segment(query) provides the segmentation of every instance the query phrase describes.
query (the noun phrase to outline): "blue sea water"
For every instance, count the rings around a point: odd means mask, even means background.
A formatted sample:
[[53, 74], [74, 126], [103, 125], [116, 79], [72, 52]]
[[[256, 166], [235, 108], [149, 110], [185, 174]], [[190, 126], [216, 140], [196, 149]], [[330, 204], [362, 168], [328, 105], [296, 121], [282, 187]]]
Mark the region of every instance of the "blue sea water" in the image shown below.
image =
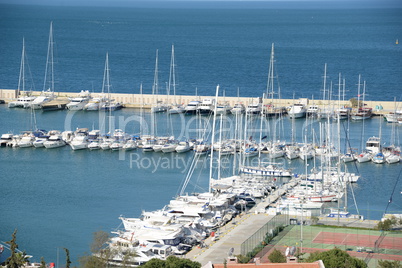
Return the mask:
[[[226, 95], [235, 96], [239, 87], [241, 96], [259, 97], [265, 91], [271, 44], [275, 43], [275, 56], [282, 97], [309, 97], [320, 98], [324, 66], [327, 62], [329, 75], [336, 84], [339, 71], [345, 76], [348, 90], [346, 99], [357, 95], [357, 78], [359, 73], [368, 83], [368, 99], [387, 100], [400, 99], [402, 79], [401, 48], [394, 43], [402, 34], [401, 9], [344, 9], [340, 10], [294, 9], [179, 9], [91, 7], [2, 6], [0, 13], [0, 88], [17, 88], [22, 40], [24, 36], [36, 90], [42, 90], [50, 20], [54, 22], [54, 38], [56, 42], [56, 90], [77, 92], [85, 88], [99, 93], [102, 83], [105, 54], [109, 52], [113, 92], [139, 93], [140, 83], [149, 94], [153, 82], [155, 51], [159, 49], [160, 84], [168, 80], [171, 44], [175, 45], [178, 82], [177, 93], [194, 95], [197, 87], [199, 94], [213, 95], [217, 83], [226, 91]], [[56, 261], [60, 252], [60, 263], [64, 263], [63, 247], [70, 249], [73, 261], [88, 251], [92, 233], [99, 230], [110, 231], [120, 225], [119, 216], [138, 217], [142, 210], [160, 209], [179, 191], [192, 157], [192, 153], [180, 155], [143, 154], [139, 151], [125, 153], [102, 151], [73, 151], [68, 147], [51, 150], [1, 148], [0, 153], [0, 214], [0, 241], [9, 240], [14, 229], [18, 228], [18, 244], [38, 261], [42, 255], [47, 262]], [[351, 172], [360, 172], [362, 179], [353, 187], [360, 213], [371, 219], [379, 219], [384, 211], [401, 170], [401, 165], [376, 165], [368, 163], [347, 166]], [[78, 127], [99, 128], [100, 120], [98, 113], [55, 111], [35, 114], [38, 127], [44, 129], [73, 130]], [[0, 106], [0, 133], [16, 133], [32, 128], [30, 111]], [[350, 123], [351, 146], [357, 148], [370, 136], [378, 135], [381, 122], [383, 142], [391, 141], [392, 126], [375, 117], [365, 123], [365, 135], [361, 137], [362, 123]], [[125, 109], [114, 113], [115, 128], [122, 128], [130, 134], [140, 133], [139, 110]], [[176, 116], [171, 123], [176, 137], [187, 138], [196, 136], [197, 120], [191, 117]], [[208, 170], [199, 168], [194, 175], [188, 192], [207, 190]], [[398, 182], [389, 212], [401, 212], [401, 182]], [[165, 113], [158, 116], [158, 135], [167, 135], [172, 132]], [[282, 139], [289, 139], [291, 123], [286, 118], [276, 123]], [[299, 174], [305, 170], [302, 161], [284, 162], [285, 166], [292, 166]], [[305, 124], [303, 120], [296, 122], [297, 140], [302, 141]], [[150, 113], [145, 113], [146, 121], [150, 130]], [[350, 195], [349, 210], [356, 213]], [[272, 128], [266, 125], [267, 134], [272, 137]], [[400, 138], [400, 125], [394, 133]], [[258, 121], [251, 128], [259, 131]], [[314, 126], [318, 134], [319, 124], [315, 121]], [[205, 161], [199, 165], [210, 165]]]
[[299, 9], [259, 8], [237, 9], [185, 8], [179, 9], [155, 8], [18, 6], [3, 5], [0, 14], [0, 52], [1, 88], [17, 88], [22, 40], [24, 36], [34, 82], [36, 90], [42, 90], [44, 77], [50, 21], [54, 23], [54, 40], [56, 44], [55, 67], [56, 91], [78, 92], [84, 88], [97, 92], [101, 91], [105, 56], [109, 52], [113, 92], [128, 93], [138, 93], [142, 82], [145, 93], [151, 93], [154, 74], [155, 54], [159, 49], [159, 75], [160, 89], [164, 94], [164, 85], [168, 80], [170, 64], [171, 44], [175, 45], [177, 88], [177, 94], [192, 95], [198, 90], [199, 95], [211, 95], [218, 83], [228, 96], [236, 96], [238, 87], [242, 96], [258, 97], [266, 90], [271, 44], [275, 43], [276, 74], [279, 78], [282, 98], [305, 97], [321, 99], [324, 66], [327, 62], [329, 80], [336, 84], [340, 72], [346, 80], [347, 99], [357, 96], [357, 85], [359, 73], [367, 83], [367, 99], [393, 100], [394, 96], [400, 99], [400, 87], [402, 83], [401, 46], [395, 44], [396, 39], [402, 39], [402, 9]]

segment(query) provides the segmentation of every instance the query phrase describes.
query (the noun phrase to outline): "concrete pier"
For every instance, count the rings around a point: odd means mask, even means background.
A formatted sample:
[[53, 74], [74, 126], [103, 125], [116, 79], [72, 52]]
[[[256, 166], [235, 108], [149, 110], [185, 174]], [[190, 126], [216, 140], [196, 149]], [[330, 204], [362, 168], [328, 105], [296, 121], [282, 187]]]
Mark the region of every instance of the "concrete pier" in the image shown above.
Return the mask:
[[[206, 98], [214, 98], [214, 96], [200, 96], [178, 95], [174, 96], [170, 95], [134, 94], [111, 93], [109, 97], [123, 104], [127, 108], [140, 108], [149, 109], [152, 105], [158, 101], [166, 103], [179, 103], [185, 105], [194, 100], [199, 100], [201, 101]], [[298, 102], [301, 102], [307, 105], [315, 104], [321, 107], [327, 107], [352, 106], [349, 100], [345, 101], [331, 100], [330, 102], [321, 100], [312, 100], [305, 98], [301, 99], [273, 99], [264, 99], [263, 102], [265, 105], [272, 104], [278, 107], [286, 107]], [[384, 101], [365, 101], [366, 107], [372, 107], [374, 114], [382, 114], [391, 112], [395, 110], [395, 107], [400, 110], [402, 109], [402, 102]], [[236, 103], [240, 102], [247, 106], [249, 104], [259, 102], [259, 97], [219, 97], [217, 101], [221, 103], [226, 102], [232, 106]], [[7, 103], [16, 99], [17, 97], [17, 90], [13, 89], [0, 89], [0, 99], [5, 101]], [[54, 92], [60, 99], [65, 99], [77, 97], [79, 96], [79, 92]], [[38, 97], [41, 92], [39, 91], [35, 91], [31, 94]], [[91, 97], [99, 97], [101, 93], [92, 93]], [[382, 109], [376, 109], [376, 107], [382, 107]]]
[[[237, 255], [241, 254], [241, 244], [261, 228], [275, 216], [266, 213], [266, 208], [287, 192], [287, 189], [293, 188], [298, 182], [297, 178], [293, 178], [287, 183], [281, 186], [251, 209], [247, 213], [243, 213], [224, 226], [219, 229], [214, 237], [208, 237], [205, 241], [205, 247], [194, 247], [185, 257], [191, 260], [199, 262], [203, 265], [207, 264], [210, 260], [213, 263], [223, 263], [224, 259], [228, 257], [228, 252], [233, 248], [233, 255]], [[350, 227], [373, 228], [378, 222], [378, 221], [349, 218], [337, 218], [319, 217], [319, 222], [328, 225], [337, 225]], [[309, 217], [304, 218], [309, 222]]]

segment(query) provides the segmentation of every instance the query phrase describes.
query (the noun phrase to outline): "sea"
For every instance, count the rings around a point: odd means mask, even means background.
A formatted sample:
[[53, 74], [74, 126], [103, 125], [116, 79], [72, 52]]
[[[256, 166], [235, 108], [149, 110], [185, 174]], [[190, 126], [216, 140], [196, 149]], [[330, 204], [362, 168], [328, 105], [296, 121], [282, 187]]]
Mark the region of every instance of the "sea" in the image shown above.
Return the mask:
[[[244, 8], [225, 3], [215, 6], [202, 5], [168, 6], [147, 5], [118, 7], [0, 5], [0, 89], [16, 89], [18, 84], [22, 42], [24, 38], [31, 73], [27, 89], [40, 90], [47, 89], [44, 81], [50, 22], [53, 22], [55, 91], [77, 92], [87, 90], [97, 93], [101, 91], [107, 52], [113, 93], [139, 93], [142, 84], [144, 94], [151, 94], [154, 80], [156, 50], [158, 54], [159, 93], [163, 95], [169, 78], [171, 47], [175, 46], [176, 94], [186, 95], [213, 96], [217, 85], [225, 96], [260, 97], [266, 91], [272, 43], [275, 48], [275, 73], [276, 97], [322, 99], [324, 67], [327, 63], [327, 85], [332, 84], [336, 93], [339, 73], [346, 83], [345, 95], [332, 94], [332, 99], [358, 97], [358, 76], [366, 83], [366, 100], [387, 101], [401, 100], [402, 70], [402, 47], [395, 42], [402, 37], [402, 8], [347, 6], [317, 7], [313, 4], [304, 7], [302, 2], [291, 2], [286, 5], [253, 3]], [[17, 229], [17, 244], [37, 261], [42, 258], [63, 267], [65, 258], [63, 248], [70, 249], [72, 262], [77, 266], [79, 257], [90, 253], [92, 234], [99, 230], [110, 232], [120, 227], [118, 216], [139, 217], [142, 211], [161, 209], [181, 190], [193, 158], [193, 153], [177, 154], [144, 153], [139, 150], [127, 152], [72, 150], [67, 146], [59, 149], [0, 148], [0, 241], [10, 241], [12, 232]], [[152, 129], [160, 136], [174, 135], [177, 139], [198, 138], [202, 129], [211, 129], [211, 121], [190, 116], [158, 114], [154, 119], [149, 112], [136, 109], [124, 109], [109, 115], [79, 111], [32, 112], [24, 109], [12, 109], [0, 104], [0, 133], [20, 133], [35, 127], [48, 130], [74, 130], [78, 128], [96, 129], [106, 122], [110, 129], [122, 129], [131, 135], [150, 134]], [[347, 163], [347, 170], [361, 175], [361, 179], [348, 190], [348, 203], [342, 203], [350, 212], [363, 215], [367, 219], [380, 219], [384, 213], [402, 213], [401, 164], [385, 165]], [[401, 125], [388, 124], [379, 116], [363, 122], [343, 122], [339, 128], [331, 121], [330, 130], [335, 142], [340, 135], [341, 151], [345, 150], [347, 144], [360, 150], [368, 137], [381, 135], [384, 145], [399, 144]], [[295, 120], [294, 125], [287, 117], [263, 121], [263, 134], [271, 138], [290, 141], [293, 132], [296, 141], [321, 140], [320, 131], [329, 127], [322, 122], [314, 120]], [[208, 190], [210, 158], [206, 157], [199, 162], [185, 191], [189, 194]], [[228, 115], [218, 127], [224, 135], [232, 135], [236, 126], [234, 117]], [[248, 124], [247, 137], [258, 139], [260, 130], [260, 119], [254, 119]], [[300, 174], [306, 169], [303, 161], [276, 160]], [[222, 175], [232, 175], [233, 158], [225, 164], [213, 165], [213, 177], [217, 174], [218, 165], [222, 168]], [[319, 161], [310, 161], [308, 168], [321, 165]]]

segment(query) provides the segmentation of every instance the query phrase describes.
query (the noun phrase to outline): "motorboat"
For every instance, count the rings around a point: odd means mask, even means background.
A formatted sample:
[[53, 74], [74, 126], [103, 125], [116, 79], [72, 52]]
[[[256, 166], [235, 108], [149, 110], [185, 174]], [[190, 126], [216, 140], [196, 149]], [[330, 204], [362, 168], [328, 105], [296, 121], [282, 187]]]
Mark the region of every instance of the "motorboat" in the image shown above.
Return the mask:
[[89, 101], [91, 97], [90, 93], [88, 90], [84, 91], [82, 90], [79, 94], [79, 96], [71, 99], [71, 102], [66, 105], [66, 108], [70, 110], [83, 110], [85, 106]]
[[381, 152], [379, 152], [373, 155], [371, 160], [373, 160], [371, 161], [377, 164], [381, 164], [385, 163], [385, 158], [383, 153]]
[[126, 150], [127, 151], [136, 149], [138, 146], [137, 141], [133, 139], [128, 139], [130, 140], [127, 140], [125, 144], [124, 144], [122, 149]]
[[28, 103], [24, 106], [24, 108], [41, 109], [43, 105], [51, 101], [57, 97], [53, 93], [50, 89], [46, 91], [42, 91], [42, 94], [36, 98], [32, 102]]
[[7, 134], [2, 134], [0, 138], [0, 147], [7, 147], [8, 144], [12, 142], [13, 138], [13, 134], [9, 133], [5, 133]]
[[180, 114], [185, 112], [185, 107], [181, 106], [183, 105], [178, 104], [176, 105], [174, 105], [170, 106], [170, 107], [168, 111], [169, 114]]
[[381, 150], [380, 138], [378, 137], [373, 136], [368, 139], [366, 143], [366, 150], [372, 154], [379, 153]]
[[213, 113], [215, 106], [215, 99], [211, 99], [207, 98], [208, 99], [204, 99], [198, 106], [197, 109], [197, 113], [201, 115], [208, 115], [212, 113]]
[[100, 107], [101, 110], [112, 111], [118, 110], [123, 108], [123, 105], [119, 102], [117, 102], [113, 100], [109, 101], [107, 101], [103, 103]]
[[179, 143], [175, 149], [177, 153], [182, 153], [187, 152], [191, 150], [191, 147], [189, 143], [190, 142], [184, 141], [180, 142]]
[[32, 102], [37, 98], [33, 96], [24, 96], [22, 97], [18, 97], [16, 101], [12, 101], [8, 103], [8, 108], [22, 108], [29, 107]]
[[35, 139], [35, 136], [30, 132], [25, 132], [21, 137], [21, 138], [18, 142], [18, 147], [22, 148], [31, 147], [33, 146], [33, 143]]
[[201, 105], [201, 101], [190, 101], [184, 109], [185, 110], [185, 114], [188, 115], [192, 114], [196, 114], [198, 106], [199, 106], [200, 103]]
[[216, 110], [216, 114], [219, 115], [225, 115], [229, 113], [230, 113], [231, 109], [231, 107], [227, 104], [217, 104]]
[[66, 143], [63, 139], [61, 133], [57, 131], [53, 131], [49, 132], [51, 133], [47, 141], [44, 142], [44, 147], [48, 149], [62, 147], [66, 145]]
[[256, 103], [252, 103], [247, 106], [246, 110], [246, 114], [250, 115], [254, 115], [261, 114], [262, 110], [262, 103], [260, 102]]
[[317, 117], [319, 113], [319, 109], [320, 110], [318, 105], [312, 104], [314, 105], [309, 105], [309, 107], [308, 107], [306, 112], [308, 117]]
[[70, 143], [70, 147], [74, 150], [78, 150], [85, 149], [87, 148], [89, 144], [88, 137], [88, 129], [84, 128], [79, 128], [81, 129], [77, 129], [74, 133], [74, 137]]
[[245, 108], [244, 104], [240, 103], [236, 103], [232, 109], [231, 108], [231, 113], [235, 115], [236, 114], [241, 114], [245, 113], [246, 108]]
[[163, 145], [163, 147], [161, 149], [162, 152], [165, 153], [176, 152], [176, 149], [178, 145], [178, 143], [174, 141], [170, 141]]
[[84, 105], [83, 110], [94, 111], [95, 111], [99, 110], [103, 103], [107, 102], [109, 100], [105, 97], [95, 97], [97, 98], [92, 98], [89, 102]]
[[306, 117], [307, 109], [306, 109], [304, 104], [300, 103], [294, 103], [288, 110], [289, 119], [290, 118], [302, 118]]

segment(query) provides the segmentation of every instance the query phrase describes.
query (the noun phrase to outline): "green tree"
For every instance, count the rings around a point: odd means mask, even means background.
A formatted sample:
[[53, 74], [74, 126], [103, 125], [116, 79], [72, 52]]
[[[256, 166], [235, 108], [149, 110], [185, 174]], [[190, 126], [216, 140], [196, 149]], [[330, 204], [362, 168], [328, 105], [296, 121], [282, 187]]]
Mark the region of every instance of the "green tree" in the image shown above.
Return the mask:
[[39, 268], [48, 268], [46, 266], [46, 262], [44, 261], [44, 257], [41, 257], [41, 263]]
[[398, 223], [397, 219], [394, 217], [386, 219], [385, 220], [379, 221], [375, 228], [379, 230], [386, 231], [387, 231], [391, 230], [394, 226], [395, 225], [399, 224]]
[[140, 267], [149, 268], [200, 268], [201, 264], [197, 262], [192, 261], [188, 259], [183, 258], [179, 258], [175, 256], [170, 256], [164, 261], [165, 260], [156, 259], [152, 259]]
[[16, 238], [17, 230], [16, 228], [12, 235], [12, 239], [11, 240], [6, 242], [10, 247], [11, 256], [7, 258], [6, 263], [6, 267], [9, 268], [18, 268], [24, 266], [27, 262], [28, 264], [28, 258], [25, 252], [22, 252], [18, 251], [18, 245], [16, 242]]
[[326, 268], [366, 268], [367, 264], [362, 260], [352, 257], [345, 251], [335, 248], [333, 249], [328, 251], [320, 252], [315, 252], [311, 253], [309, 257], [305, 259], [305, 262], [314, 262], [320, 260], [322, 260]]
[[91, 253], [83, 256], [79, 258], [79, 262], [81, 267], [88, 268], [106, 268], [108, 259], [111, 255], [111, 250], [106, 247], [106, 243], [110, 238], [109, 234], [103, 231], [98, 231], [93, 233], [93, 240], [91, 244], [90, 249]]
[[319, 219], [317, 216], [311, 216], [311, 221], [313, 225], [316, 225], [318, 223]]
[[70, 260], [70, 254], [68, 249], [66, 248], [64, 248], [64, 249], [66, 253], [66, 268], [70, 268], [71, 261]]
[[274, 249], [272, 253], [268, 256], [268, 260], [269, 259], [271, 263], [286, 263], [286, 258], [284, 254], [280, 251], [276, 249]]
[[379, 268], [402, 268], [402, 263], [401, 265], [400, 261], [395, 261], [383, 260], [379, 260], [378, 263]]

